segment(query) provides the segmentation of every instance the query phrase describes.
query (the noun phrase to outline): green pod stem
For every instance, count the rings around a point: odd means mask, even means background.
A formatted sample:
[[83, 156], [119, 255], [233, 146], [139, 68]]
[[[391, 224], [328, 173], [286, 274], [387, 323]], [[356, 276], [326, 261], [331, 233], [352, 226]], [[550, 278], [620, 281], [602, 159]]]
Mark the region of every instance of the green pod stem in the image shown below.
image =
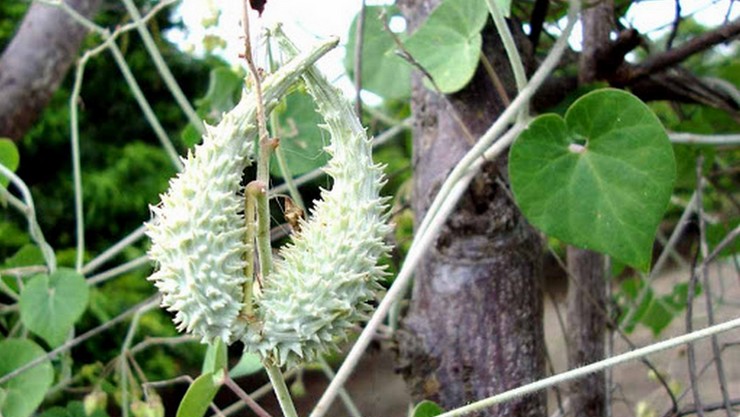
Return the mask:
[[[384, 183], [382, 169], [372, 161], [371, 142], [348, 100], [312, 66], [303, 75], [309, 93], [313, 96], [331, 139], [327, 150], [332, 156], [324, 171], [334, 179], [332, 190], [322, 190], [322, 199], [316, 203], [309, 220], [301, 225], [301, 232], [281, 252], [281, 259], [276, 260], [271, 274], [264, 287], [256, 309], [259, 326], [250, 326], [243, 340], [247, 350], [256, 352], [275, 361], [277, 365], [294, 365], [337, 347], [337, 342], [345, 338], [350, 328], [370, 313], [368, 302], [374, 298], [378, 279], [383, 276], [383, 269], [378, 266], [378, 260], [389, 250], [383, 239], [389, 231], [386, 200], [378, 195]], [[278, 30], [272, 32], [284, 53], [289, 57], [297, 55], [296, 47]]]
[[[252, 256], [252, 244], [244, 241], [246, 226], [242, 206], [242, 172], [252, 161], [257, 105], [253, 94], [245, 94], [235, 108], [225, 114], [217, 126], [207, 126], [202, 142], [183, 159], [183, 171], [170, 181], [169, 190], [161, 196], [161, 203], [151, 208], [153, 218], [145, 226], [153, 244], [148, 254], [158, 268], [149, 278], [162, 293], [162, 306], [175, 313], [174, 320], [179, 330], [194, 334], [208, 343], [220, 338], [229, 344], [242, 336], [246, 327], [246, 319], [239, 314], [243, 307], [243, 286], [247, 280], [244, 274], [246, 256]], [[263, 81], [264, 105], [266, 110], [273, 108], [288, 89], [308, 67], [338, 44], [336, 39], [330, 39], [307, 53], [301, 54]]]

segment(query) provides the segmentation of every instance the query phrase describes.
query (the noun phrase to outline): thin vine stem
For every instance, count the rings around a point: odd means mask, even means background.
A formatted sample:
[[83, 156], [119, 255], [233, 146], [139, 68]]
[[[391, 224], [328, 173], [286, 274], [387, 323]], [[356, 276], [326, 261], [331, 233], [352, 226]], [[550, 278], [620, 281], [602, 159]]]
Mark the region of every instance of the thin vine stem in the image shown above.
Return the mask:
[[123, 343], [119, 357], [119, 372], [120, 376], [119, 381], [121, 393], [121, 411], [123, 417], [128, 417], [129, 413], [129, 401], [128, 397], [129, 393], [128, 386], [128, 379], [127, 377], [130, 373], [127, 356], [127, 354], [132, 344], [134, 336], [138, 327], [139, 321], [143, 313], [140, 309], [134, 315], [131, 322]]
[[81, 272], [83, 275], [87, 275], [116, 256], [131, 245], [140, 239], [145, 236], [146, 228], [143, 224], [131, 233], [114, 244], [89, 262], [82, 268]]
[[[494, 0], [487, 0], [487, 4], [495, 26], [504, 46], [514, 76], [517, 89], [520, 93], [527, 85], [527, 81], [526, 74], [522, 60], [511, 32], [507, 24], [504, 16], [501, 10]], [[529, 116], [529, 111], [528, 106], [522, 106], [519, 115], [519, 121], [524, 122]]]
[[306, 208], [305, 204], [293, 178], [282, 147], [278, 146], [275, 150], [275, 154], [278, 165], [283, 177], [285, 186], [287, 187], [289, 195], [293, 201], [299, 208], [305, 212]]
[[245, 220], [246, 224], [245, 235], [246, 257], [245, 262], [244, 273], [245, 281], [243, 285], [243, 305], [242, 312], [249, 320], [253, 315], [253, 285], [255, 268], [254, 255], [254, 249], [256, 233], [256, 211], [257, 203], [256, 196], [247, 189], [245, 192]]
[[[357, 406], [354, 402], [346, 389], [342, 387], [339, 392], [340, 399], [341, 399], [350, 417], [362, 417], [362, 414], [359, 410]], [[320, 366], [322, 371], [327, 378], [330, 382], [335, 376], [335, 374], [329, 363], [322, 356], [318, 356], [317, 361]]]
[[740, 144], [740, 134], [725, 134], [705, 135], [692, 133], [678, 132], [669, 132], [668, 137], [672, 143], [687, 144], [712, 145], [723, 146], [735, 146]]
[[[275, 157], [285, 182], [284, 183], [288, 190], [289, 194], [294, 202], [305, 212], [306, 208], [300, 192], [298, 190], [287, 162], [283, 148], [280, 144], [280, 123], [276, 112], [271, 112], [269, 119], [270, 131], [274, 137], [278, 138], [278, 143], [274, 150]], [[275, 70], [277, 66], [273, 54], [268, 34], [267, 51], [269, 67], [271, 72]]]
[[[704, 158], [699, 156], [696, 164], [697, 184], [696, 190], [697, 200], [697, 209], [699, 229], [699, 238], [701, 258], [706, 259], [709, 254], [709, 250], [707, 240], [706, 222], [703, 217], [704, 211], [703, 197], [705, 188], [707, 183], [702, 171]], [[728, 417], [732, 417], [732, 412], [730, 404], [730, 398], [727, 388], [727, 381], [724, 369], [723, 361], [717, 337], [714, 334], [710, 339], [714, 358], [714, 362], [720, 389], [726, 412]], [[708, 265], [703, 261], [697, 271], [694, 271], [698, 276], [704, 286], [704, 291], [706, 307], [706, 314], [709, 326], [715, 324], [714, 313], [714, 309], [712, 301], [712, 292], [708, 272]]]
[[259, 274], [264, 280], [270, 273], [272, 269], [272, 263], [270, 231], [270, 218], [266, 184], [258, 180], [250, 182], [247, 186], [246, 192], [252, 195], [255, 200], [257, 211], [257, 221], [256, 244], [260, 267]]
[[29, 233], [32, 239], [40, 248], [49, 273], [55, 272], [57, 267], [56, 257], [53, 249], [46, 241], [37, 219], [34, 202], [30, 191], [24, 181], [0, 162], [0, 175], [5, 176], [20, 192], [23, 200], [21, 200], [12, 195], [6, 187], [0, 187], [0, 195], [6, 199], [24, 215], [28, 223]]
[[84, 75], [84, 70], [90, 54], [86, 52], [80, 60], [75, 71], [75, 78], [72, 92], [70, 96], [69, 108], [70, 112], [70, 133], [72, 153], [73, 179], [76, 232], [76, 253], [75, 268], [77, 272], [81, 272], [83, 267], [85, 247], [84, 222], [83, 199], [81, 175], [81, 164], [79, 139], [78, 102]]
[[248, 66], [256, 101], [258, 133], [259, 139], [258, 144], [259, 154], [257, 164], [257, 179], [250, 184], [256, 200], [257, 214], [257, 248], [260, 266], [260, 274], [263, 278], [263, 282], [269, 275], [272, 269], [272, 253], [269, 229], [270, 222], [269, 201], [267, 197], [269, 186], [269, 169], [270, 155], [276, 144], [269, 140], [266, 124], [266, 119], [261, 77], [254, 63], [250, 36], [249, 7], [246, 0], [242, 0], [242, 23], [245, 39], [243, 56]]
[[141, 109], [144, 115], [169, 157], [171, 161], [178, 171], [182, 170], [182, 164], [180, 157], [168, 135], [150, 105], [124, 58], [116, 43], [111, 43], [109, 48], [130, 89]]
[[[179, 106], [185, 114], [189, 121], [197, 130], [201, 135], [206, 132], [202, 121], [186, 97], [163, 58], [160, 51], [146, 26], [138, 9], [132, 0], [123, 0], [124, 5], [131, 16], [137, 30], [143, 41], [144, 45], [160, 75], [165, 84], [168, 88]], [[169, 0], [165, 0], [160, 3], [172, 4], [175, 1]]]
[[147, 255], [143, 255], [132, 260], [116, 266], [110, 269], [90, 277], [87, 280], [87, 284], [91, 286], [100, 284], [114, 278], [144, 266], [149, 266], [151, 261]]
[[283, 417], [298, 417], [298, 414], [293, 403], [289, 390], [286, 384], [285, 379], [279, 367], [273, 363], [272, 359], [268, 358], [262, 362], [271, 382], [279, 403], [283, 412]]

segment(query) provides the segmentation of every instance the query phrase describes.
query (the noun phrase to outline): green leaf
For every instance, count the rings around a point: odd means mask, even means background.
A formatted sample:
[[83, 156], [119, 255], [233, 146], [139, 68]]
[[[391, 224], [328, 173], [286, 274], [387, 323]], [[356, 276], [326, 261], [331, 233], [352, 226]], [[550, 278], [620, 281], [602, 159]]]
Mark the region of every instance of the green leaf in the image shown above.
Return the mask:
[[201, 374], [216, 372], [221, 369], [225, 369], [228, 364], [228, 356], [227, 347], [221, 339], [217, 339], [215, 343], [209, 343], [202, 368]]
[[408, 40], [406, 47], [410, 53], [432, 77], [441, 91], [447, 94], [461, 90], [472, 78], [478, 65], [482, 44], [482, 37], [480, 33], [489, 15], [485, 0], [444, 0], [438, 7], [434, 9], [426, 21]]
[[[6, 138], [0, 138], [0, 163], [10, 170], [15, 172], [19, 164], [19, 153], [13, 141]], [[9, 183], [9, 179], [3, 175], [0, 175], [0, 187], [7, 187]]]
[[[625, 280], [620, 284], [620, 290], [617, 294], [617, 299], [622, 313], [619, 318], [618, 322], [621, 328], [624, 328], [627, 333], [631, 333], [639, 321], [645, 313], [654, 296], [652, 289], [648, 289], [640, 305], [635, 305], [638, 297], [644, 285], [644, 281], [638, 277], [633, 277]], [[632, 316], [631, 321], [627, 323], [623, 323], [629, 314]]]
[[39, 247], [33, 244], [26, 244], [10, 257], [5, 260], [3, 267], [6, 268], [14, 268], [38, 265], [44, 265], [45, 261], [42, 253]]
[[657, 336], [664, 328], [668, 326], [675, 316], [678, 313], [670, 307], [662, 297], [655, 298], [655, 296], [645, 312], [640, 319], [640, 323], [650, 328], [654, 336]]
[[[198, 115], [210, 123], [217, 123], [221, 118], [224, 113], [232, 109], [244, 85], [244, 79], [242, 75], [227, 67], [219, 67], [212, 70], [209, 75], [209, 85], [206, 95], [196, 101]], [[196, 127], [189, 123], [180, 133], [181, 140], [188, 147], [192, 147], [201, 141], [201, 135]]]
[[[362, 51], [362, 88], [372, 92], [384, 98], [401, 100], [410, 96], [410, 80], [411, 66], [395, 53], [398, 48], [391, 34], [386, 31], [380, 17], [381, 12], [385, 11], [384, 19], [390, 19], [394, 17], [401, 17], [399, 10], [394, 6], [387, 7], [369, 6], [366, 10]], [[348, 38], [344, 62], [347, 73], [354, 78], [354, 61], [357, 18], [356, 17], [351, 26]], [[406, 34], [401, 33], [396, 34], [402, 42], [406, 39]]]
[[40, 417], [107, 417], [108, 415], [105, 411], [98, 409], [94, 410], [91, 414], [86, 414], [82, 401], [72, 401], [67, 403], [66, 407], [57, 406], [50, 408], [40, 415]]
[[214, 373], [205, 373], [194, 380], [185, 394], [178, 408], [176, 417], [203, 417], [223, 382], [225, 375], [224, 370], [220, 370]]
[[[44, 258], [42, 252], [36, 245], [30, 244], [26, 244], [8, 258], [5, 261], [0, 269], [8, 269], [32, 266], [39, 266], [44, 265]], [[0, 275], [0, 279], [2, 279], [8, 287], [17, 293], [19, 290], [18, 282], [16, 278], [8, 275]]]
[[232, 378], [238, 378], [244, 376], [251, 375], [260, 371], [264, 368], [261, 361], [259, 355], [253, 353], [245, 352], [242, 356], [237, 364], [233, 367], [229, 373]]
[[[53, 370], [51, 364], [46, 360], [0, 386], [0, 415], [7, 417], [26, 417], [31, 415], [42, 402], [46, 393], [53, 381]], [[0, 342], [0, 376], [5, 375], [27, 363], [46, 354], [44, 350], [32, 341], [24, 339], [6, 339]]]
[[[300, 91], [294, 91], [286, 97], [285, 105], [275, 110], [279, 125], [275, 134], [280, 140], [280, 147], [285, 156], [291, 175], [295, 176], [303, 174], [325, 165], [328, 159], [328, 154], [323, 150], [329, 139], [326, 132], [319, 127], [323, 120], [314, 109], [314, 102], [307, 93]], [[270, 170], [273, 175], [283, 177], [274, 155]]]
[[55, 347], [63, 343], [75, 323], [87, 308], [89, 288], [83, 276], [68, 268], [61, 268], [51, 275], [41, 274], [34, 276], [23, 289], [19, 302], [21, 319], [24, 325], [30, 330], [45, 340], [50, 346]]
[[[729, 233], [740, 225], [740, 217], [733, 217], [726, 220], [712, 224], [707, 224], [706, 235], [707, 233], [707, 240], [710, 245], [710, 249], [712, 250], [727, 237]], [[719, 257], [728, 257], [740, 253], [740, 239], [735, 239], [719, 253]]]
[[188, 124], [181, 130], [180, 135], [181, 139], [185, 145], [189, 148], [191, 148], [197, 144], [201, 142], [201, 135], [193, 124]]
[[547, 234], [572, 245], [604, 253], [644, 271], [650, 268], [653, 239], [670, 197], [675, 177], [675, 164], [672, 149], [662, 125], [646, 105], [629, 93], [613, 89], [605, 89], [586, 94], [571, 106], [564, 119], [556, 115], [538, 116], [520, 135], [510, 150], [509, 171], [513, 192], [519, 206], [529, 222]]
[[432, 417], [437, 416], [444, 413], [444, 410], [440, 406], [433, 402], [428, 400], [424, 400], [417, 404], [414, 408], [410, 414], [410, 417]]
[[221, 67], [213, 69], [210, 73], [209, 86], [206, 95], [195, 102], [200, 109], [205, 110], [207, 114], [220, 118], [221, 113], [229, 111], [234, 107], [235, 99], [242, 89], [244, 82], [242, 77], [228, 67]]

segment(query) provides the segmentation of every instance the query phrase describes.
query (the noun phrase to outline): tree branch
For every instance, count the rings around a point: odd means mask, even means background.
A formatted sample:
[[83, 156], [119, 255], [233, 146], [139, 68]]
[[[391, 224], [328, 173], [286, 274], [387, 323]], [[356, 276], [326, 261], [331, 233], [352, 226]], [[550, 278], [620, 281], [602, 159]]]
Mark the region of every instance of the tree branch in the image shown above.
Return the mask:
[[634, 68], [632, 77], [635, 78], [654, 73], [675, 65], [695, 54], [703, 51], [721, 43], [727, 42], [740, 34], [740, 18], [735, 20], [714, 30], [709, 31], [690, 40], [675, 48], [650, 57]]
[[[78, 50], [87, 32], [83, 26], [76, 22], [61, 8], [33, 2], [13, 39], [0, 57], [0, 97], [0, 135], [19, 140], [33, 124], [49, 101], [53, 93], [59, 86], [77, 55]], [[92, 17], [99, 8], [100, 0], [66, 0], [69, 6], [85, 17]]]

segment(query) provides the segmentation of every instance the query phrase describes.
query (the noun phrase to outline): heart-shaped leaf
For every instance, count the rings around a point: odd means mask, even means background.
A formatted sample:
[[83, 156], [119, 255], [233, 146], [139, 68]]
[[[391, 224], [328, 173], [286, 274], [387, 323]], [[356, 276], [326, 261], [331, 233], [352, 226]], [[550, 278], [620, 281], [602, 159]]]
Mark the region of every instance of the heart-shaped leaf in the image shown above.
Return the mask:
[[226, 372], [222, 369], [214, 373], [214, 372], [204, 373], [194, 380], [188, 389], [179, 405], [177, 412], [176, 417], [203, 417], [223, 382]]
[[[310, 96], [305, 91], [294, 91], [286, 97], [284, 105], [275, 110], [279, 123], [276, 133], [280, 140], [280, 147], [285, 157], [291, 175], [295, 176], [303, 174], [325, 165], [328, 159], [328, 155], [323, 149], [328, 143], [328, 138], [325, 132], [318, 126], [324, 121], [316, 111], [314, 103]], [[277, 176], [284, 177], [274, 156], [271, 165], [271, 173]]]
[[670, 197], [675, 176], [675, 163], [671, 146], [661, 123], [648, 107], [630, 93], [614, 89], [604, 89], [589, 93], [578, 100], [570, 107], [564, 119], [553, 114], [537, 117], [520, 135], [510, 150], [509, 168], [512, 190], [519, 206], [529, 222], [547, 234], [572, 245], [604, 253], [644, 271], [650, 268], [653, 239]]
[[[398, 48], [391, 34], [386, 31], [380, 16], [381, 11], [385, 13], [384, 19], [400, 18], [400, 11], [395, 7], [368, 6], [366, 12], [362, 50], [362, 88], [388, 99], [403, 99], [410, 96], [410, 76], [411, 66], [395, 53]], [[354, 66], [355, 46], [357, 19], [355, 18], [350, 29], [344, 62], [347, 72], [354, 77]], [[396, 34], [402, 42], [407, 37], [402, 33]]]
[[468, 83], [473, 76], [478, 65], [482, 44], [482, 37], [480, 33], [488, 18], [488, 10], [485, 0], [444, 0], [438, 7], [434, 9], [426, 21], [408, 40], [406, 47], [410, 53], [432, 77], [439, 88], [444, 93], [452, 93], [460, 90]]
[[[10, 139], [4, 138], [0, 138], [0, 163], [10, 170], [15, 171], [19, 164], [19, 154], [16, 146]], [[0, 175], [0, 187], [6, 187], [9, 183], [9, 179], [3, 175]]]
[[[47, 360], [17, 376], [0, 386], [0, 415], [7, 417], [26, 417], [31, 415], [42, 402], [46, 393], [53, 381], [53, 370], [51, 364]], [[0, 342], [0, 376], [5, 375], [33, 360], [46, 354], [44, 350], [32, 341], [24, 339], [6, 339]]]
[[200, 110], [204, 110], [209, 115], [217, 117], [234, 107], [234, 104], [244, 84], [244, 78], [228, 67], [221, 67], [211, 70], [209, 76], [209, 85], [206, 95], [195, 101]]
[[83, 313], [87, 307], [89, 292], [89, 288], [83, 276], [68, 268], [61, 268], [50, 275], [42, 274], [34, 276], [24, 287], [19, 300], [21, 320], [28, 329], [42, 338], [53, 347], [59, 346], [65, 339], [77, 320]]

